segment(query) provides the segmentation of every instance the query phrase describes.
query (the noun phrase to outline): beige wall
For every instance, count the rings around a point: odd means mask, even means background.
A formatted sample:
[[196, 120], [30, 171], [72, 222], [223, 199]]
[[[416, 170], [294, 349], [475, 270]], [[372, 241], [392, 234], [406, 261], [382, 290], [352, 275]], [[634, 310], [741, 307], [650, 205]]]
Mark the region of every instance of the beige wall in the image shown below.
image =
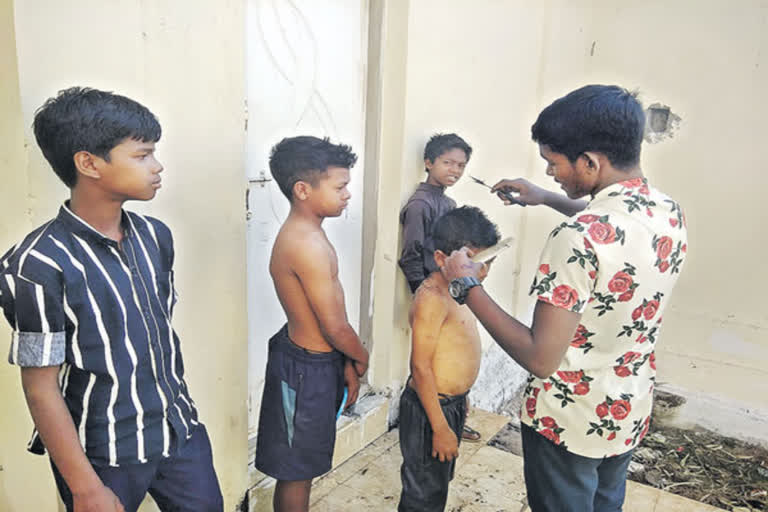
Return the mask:
[[[688, 216], [690, 244], [689, 257], [666, 318], [659, 351], [659, 381], [748, 408], [768, 410], [768, 315], [763, 291], [768, 285], [768, 274], [762, 261], [768, 244], [761, 235], [761, 222], [768, 212], [762, 197], [767, 181], [760, 150], [765, 134], [767, 75], [766, 66], [768, 2], [753, 0], [733, 4], [722, 1], [627, 2], [549, 0], [541, 3], [474, 1], [470, 9], [463, 0], [422, 0], [409, 2], [399, 28], [388, 28], [408, 43], [399, 60], [390, 64], [382, 79], [405, 83], [405, 106], [391, 99], [395, 114], [404, 108], [401, 120], [379, 126], [393, 141], [388, 149], [403, 158], [390, 157], [380, 170], [379, 211], [376, 293], [395, 299], [395, 309], [384, 311], [382, 322], [393, 322], [396, 329], [373, 331], [375, 352], [388, 348], [387, 376], [378, 375], [377, 383], [401, 382], [408, 369], [407, 288], [396, 266], [397, 252], [393, 239], [394, 205], [402, 205], [422, 178], [421, 153], [428, 137], [435, 131], [455, 131], [467, 138], [475, 150], [467, 171], [492, 183], [500, 178], [523, 176], [555, 191], [530, 138], [530, 126], [542, 108], [571, 90], [589, 83], [616, 83], [640, 91], [645, 105], [661, 101], [683, 119], [673, 139], [644, 147], [642, 167], [654, 184], [682, 203]], [[498, 258], [486, 284], [495, 298], [523, 320], [529, 320], [534, 303], [526, 295], [546, 236], [560, 216], [543, 208], [504, 207], [465, 178], [448, 192], [460, 202], [481, 205], [505, 235], [517, 236], [518, 247]]]
[[[62, 3], [28, 0], [15, 3], [16, 54], [13, 50], [13, 19], [10, 1], [3, 0], [0, 21], [2, 68], [0, 120], [2, 128], [0, 165], [3, 181], [0, 194], [0, 245], [5, 250], [27, 231], [54, 215], [67, 192], [44, 161], [29, 129], [35, 108], [59, 89], [76, 84], [112, 90], [133, 97], [148, 106], [160, 118], [164, 134], [158, 146], [158, 157], [165, 166], [163, 188], [150, 204], [129, 203], [126, 207], [160, 217], [175, 234], [177, 286], [180, 297], [174, 325], [182, 340], [187, 379], [193, 396], [212, 438], [215, 462], [225, 498], [225, 510], [233, 510], [246, 489], [247, 473], [247, 351], [245, 272], [243, 6], [241, 1], [197, 2], [180, 7], [174, 0], [104, 2], [85, 0]], [[0, 511], [54, 510], [55, 494], [46, 459], [24, 453], [31, 425], [18, 381], [18, 369], [0, 363], [4, 413], [0, 422]], [[41, 482], [35, 493], [24, 492], [30, 481]], [[10, 340], [7, 325], [2, 321], [0, 339]]]

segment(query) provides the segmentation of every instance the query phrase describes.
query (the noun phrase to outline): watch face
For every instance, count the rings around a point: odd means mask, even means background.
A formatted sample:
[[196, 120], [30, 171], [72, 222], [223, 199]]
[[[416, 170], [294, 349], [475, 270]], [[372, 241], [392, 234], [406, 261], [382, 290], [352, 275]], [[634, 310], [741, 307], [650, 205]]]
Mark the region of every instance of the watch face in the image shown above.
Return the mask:
[[461, 294], [463, 288], [460, 281], [454, 280], [450, 282], [449, 287], [449, 291], [450, 295], [454, 298], [458, 298]]

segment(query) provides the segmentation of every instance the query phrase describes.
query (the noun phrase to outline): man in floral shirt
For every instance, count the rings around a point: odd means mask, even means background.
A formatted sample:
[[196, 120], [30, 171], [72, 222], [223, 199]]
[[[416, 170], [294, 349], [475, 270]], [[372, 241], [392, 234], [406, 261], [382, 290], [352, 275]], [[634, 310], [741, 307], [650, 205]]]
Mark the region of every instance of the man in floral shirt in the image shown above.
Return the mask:
[[[574, 91], [543, 109], [531, 132], [547, 165], [547, 174], [560, 184], [568, 197], [548, 192], [522, 179], [500, 181], [494, 188], [494, 192], [513, 192], [524, 205], [546, 204], [569, 217], [550, 233], [530, 293], [538, 299], [530, 329], [505, 313], [481, 287], [471, 284], [461, 297], [501, 347], [532, 374], [525, 389], [522, 432], [528, 500], [533, 511], [616, 511], [623, 505], [627, 469], [633, 449], [648, 431], [656, 369], [654, 348], [658, 340], [662, 317], [687, 253], [687, 235], [684, 215], [678, 203], [651, 186], [643, 176], [639, 162], [645, 120], [642, 107], [632, 94], [619, 87], [590, 85]], [[470, 262], [464, 250], [453, 253], [442, 272], [459, 286], [480, 273], [481, 265]], [[589, 195], [590, 202], [579, 199]]]

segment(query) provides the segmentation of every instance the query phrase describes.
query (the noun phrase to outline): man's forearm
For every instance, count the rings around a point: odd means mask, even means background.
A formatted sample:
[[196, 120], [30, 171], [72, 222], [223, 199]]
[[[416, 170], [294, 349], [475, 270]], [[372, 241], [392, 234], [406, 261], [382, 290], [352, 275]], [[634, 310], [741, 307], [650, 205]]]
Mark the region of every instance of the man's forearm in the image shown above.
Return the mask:
[[86, 456], [81, 445], [70, 413], [67, 408], [56, 381], [40, 381], [26, 370], [22, 370], [22, 381], [29, 410], [39, 434], [54, 463], [74, 495], [86, 493], [95, 488], [100, 487], [102, 483]]
[[575, 215], [585, 209], [588, 204], [588, 202], [584, 200], [571, 199], [564, 195], [552, 192], [546, 192], [544, 204], [568, 217]]
[[466, 303], [476, 317], [500, 347], [521, 366], [534, 374], [538, 373], [536, 352], [533, 335], [530, 328], [505, 312], [485, 291], [481, 286], [471, 288], [467, 297]]

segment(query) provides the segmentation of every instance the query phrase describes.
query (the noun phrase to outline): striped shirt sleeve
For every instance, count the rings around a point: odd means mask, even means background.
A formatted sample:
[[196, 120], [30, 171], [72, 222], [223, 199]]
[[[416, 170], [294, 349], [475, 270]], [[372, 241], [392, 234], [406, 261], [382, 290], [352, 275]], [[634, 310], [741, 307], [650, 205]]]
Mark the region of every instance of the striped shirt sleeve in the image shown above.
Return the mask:
[[65, 318], [63, 304], [63, 290], [61, 282], [61, 269], [51, 260], [33, 250], [27, 257], [21, 271], [3, 274], [2, 293], [3, 298], [2, 303], [5, 314], [13, 329], [8, 362], [24, 367], [36, 367], [57, 366], [64, 362], [66, 341], [65, 330]]

